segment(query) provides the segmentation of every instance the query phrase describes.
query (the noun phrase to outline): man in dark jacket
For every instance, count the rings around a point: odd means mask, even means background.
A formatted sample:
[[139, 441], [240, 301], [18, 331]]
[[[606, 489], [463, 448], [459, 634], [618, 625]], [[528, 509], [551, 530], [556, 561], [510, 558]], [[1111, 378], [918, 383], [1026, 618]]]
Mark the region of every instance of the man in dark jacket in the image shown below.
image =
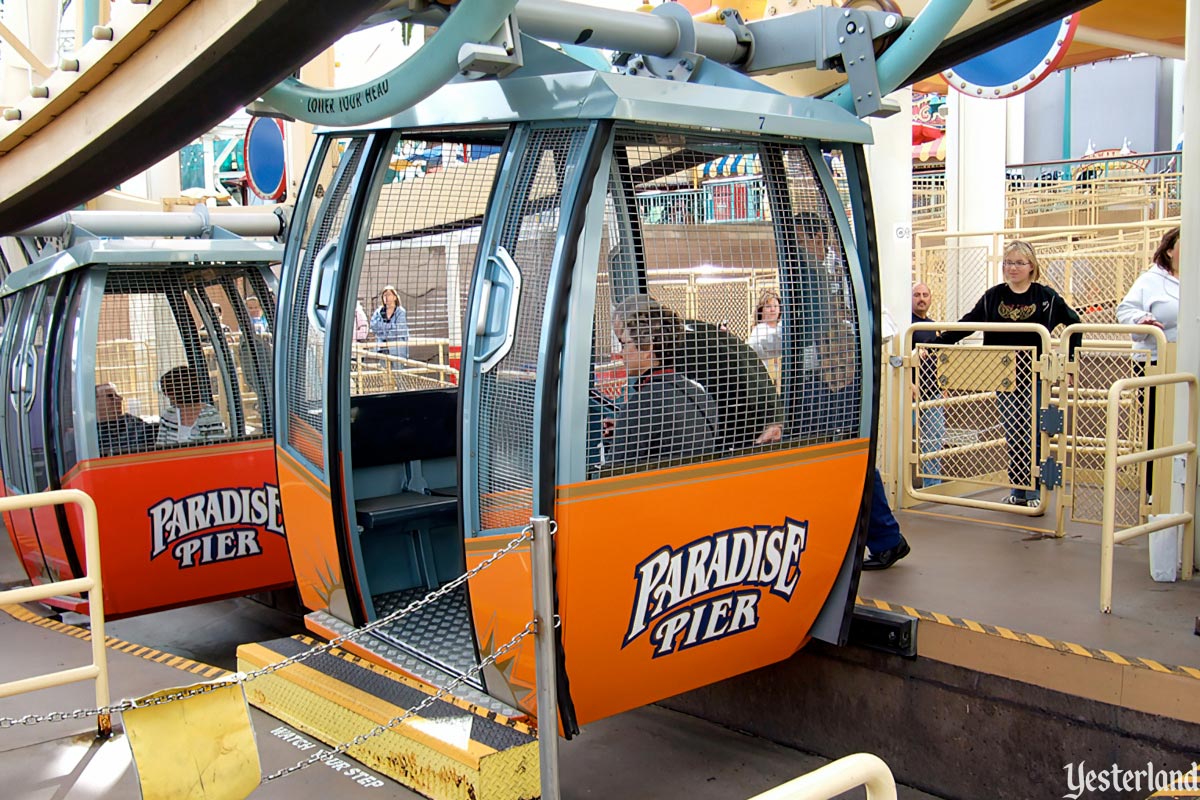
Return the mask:
[[138, 417], [124, 413], [123, 398], [113, 383], [104, 383], [96, 386], [97, 435], [101, 457], [144, 451], [153, 448], [155, 440], [155, 428]]
[[611, 439], [606, 466], [620, 466], [643, 463], [663, 466], [712, 452], [717, 444], [717, 415], [712, 399], [701, 385], [675, 368], [684, 326], [678, 316], [645, 295], [634, 295], [619, 303], [613, 313], [613, 330], [620, 344], [620, 356], [631, 380], [624, 403], [613, 420], [604, 426]]
[[779, 397], [769, 373], [755, 351], [746, 343], [719, 327], [705, 321], [694, 320], [685, 322], [677, 367], [680, 371], [703, 387], [714, 401], [717, 418], [716, 449], [723, 451], [736, 450], [780, 440], [782, 431]]

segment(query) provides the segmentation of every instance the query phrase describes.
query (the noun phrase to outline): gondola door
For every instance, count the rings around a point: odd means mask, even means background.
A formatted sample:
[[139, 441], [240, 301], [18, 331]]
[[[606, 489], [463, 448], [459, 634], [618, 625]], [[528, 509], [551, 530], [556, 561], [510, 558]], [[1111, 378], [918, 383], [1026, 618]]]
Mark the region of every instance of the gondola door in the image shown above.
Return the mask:
[[[60, 300], [60, 289], [69, 278], [60, 278], [40, 283], [22, 292], [13, 309], [11, 338], [6, 343], [4, 362], [7, 366], [5, 383], [4, 425], [6, 438], [4, 473], [6, 481], [5, 491], [10, 494], [35, 493], [58, 487], [55, 458], [60, 450], [53, 438], [59, 437], [54, 415], [46, 412], [54, 407], [54, 393], [60, 389], [50, 365], [55, 356], [57, 329], [64, 317], [54, 311]], [[26, 512], [18, 511], [5, 515], [10, 534], [30, 576], [39, 576], [47, 582], [82, 576], [81, 554], [71, 541], [63, 508], [45, 507]]]
[[[37, 309], [41, 307], [46, 295], [46, 285], [42, 284], [18, 294], [14, 299], [8, 315], [1, 357], [4, 364], [4, 433], [6, 440], [4, 468], [4, 491], [6, 495], [34, 493], [34, 465], [31, 458], [29, 416], [35, 396], [36, 363], [31, 349], [38, 321]], [[5, 526], [28, 576], [41, 576], [43, 582], [59, 581], [59, 573], [51, 570], [37, 535], [33, 511], [12, 511], [5, 513]]]
[[[519, 534], [534, 514], [553, 515], [555, 475], [555, 418], [564, 320], [557, 318], [563, 309], [578, 236], [577, 230], [595, 170], [593, 157], [601, 126], [551, 127], [520, 125], [514, 130], [506, 165], [492, 202], [493, 213], [485, 226], [467, 318], [463, 371], [461, 487], [468, 568], [475, 565]], [[506, 641], [532, 618], [528, 546], [476, 576], [469, 585], [476, 626], [484, 652]], [[517, 657], [512, 671], [490, 675], [487, 689], [493, 694], [507, 694], [532, 709], [533, 659]]]
[[284, 262], [279, 307], [279, 340], [276, 350], [276, 456], [280, 493], [289, 535], [289, 549], [302, 602], [309, 609], [327, 612], [344, 622], [361, 626], [369, 617], [360, 580], [364, 568], [347, 541], [352, 532], [341, 481], [343, 454], [336, 437], [340, 429], [331, 409], [337, 378], [336, 348], [330, 346], [345, 324], [332, 312], [340, 269], [351, 241], [356, 195], [368, 175], [373, 135], [324, 137], [313, 153], [302, 188]]

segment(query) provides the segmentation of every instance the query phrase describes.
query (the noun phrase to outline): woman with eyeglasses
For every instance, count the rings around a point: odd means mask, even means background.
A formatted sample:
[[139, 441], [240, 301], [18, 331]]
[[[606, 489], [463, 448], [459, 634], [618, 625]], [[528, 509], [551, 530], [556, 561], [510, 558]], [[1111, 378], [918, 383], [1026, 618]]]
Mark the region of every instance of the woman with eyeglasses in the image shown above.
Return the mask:
[[[959, 322], [1035, 323], [1051, 332], [1058, 326], [1079, 323], [1081, 318], [1054, 289], [1039, 282], [1040, 266], [1033, 247], [1025, 241], [1011, 241], [1003, 250], [1003, 282], [986, 290], [976, 304]], [[1040, 504], [1038, 481], [1031, 482], [1031, 424], [1034, 414], [1032, 406], [1036, 396], [1040, 407], [1040, 390], [1035, 396], [1032, 366], [1028, 351], [1018, 351], [1014, 388], [1009, 391], [996, 391], [997, 403], [1008, 443], [1008, 476], [1013, 488], [1005, 502], [1011, 505], [1037, 508]], [[1041, 338], [1032, 331], [990, 331], [984, 333], [983, 344], [1007, 347], [1031, 347], [1041, 356]], [[970, 335], [971, 331], [945, 331], [933, 340], [933, 344], [952, 344]], [[1080, 337], [1075, 335], [1070, 343], [1071, 350], [1078, 346]]]
[[612, 323], [621, 359], [630, 380], [625, 399], [614, 419], [604, 421], [604, 432], [611, 442], [605, 464], [613, 466], [650, 462], [658, 466], [710, 453], [716, 444], [717, 415], [713, 401], [702, 386], [676, 369], [684, 332], [683, 322], [674, 312], [645, 295], [633, 295], [620, 302], [613, 311]]
[[[1119, 323], [1152, 326], [1161, 329], [1167, 342], [1176, 342], [1179, 307], [1179, 251], [1180, 227], [1176, 226], [1164, 234], [1152, 258], [1152, 266], [1137, 278], [1115, 311]], [[1145, 363], [1156, 364], [1158, 359], [1157, 339], [1148, 334], [1144, 335], [1133, 334], [1134, 359], [1139, 363], [1138, 375], [1144, 374]], [[1152, 391], [1147, 408], [1147, 449], [1153, 449], [1156, 410], [1155, 395]], [[1153, 461], [1147, 469], [1146, 484], [1148, 493], [1153, 489]]]

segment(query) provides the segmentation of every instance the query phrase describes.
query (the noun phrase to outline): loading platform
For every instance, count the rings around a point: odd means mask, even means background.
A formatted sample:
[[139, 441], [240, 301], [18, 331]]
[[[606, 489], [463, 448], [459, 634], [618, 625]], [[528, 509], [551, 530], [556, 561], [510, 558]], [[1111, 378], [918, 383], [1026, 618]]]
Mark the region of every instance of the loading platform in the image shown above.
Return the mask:
[[[919, 618], [915, 660], [859, 647], [810, 646], [786, 662], [586, 727], [580, 737], [562, 745], [563, 796], [593, 796], [722, 798], [750, 797], [833, 758], [864, 749], [884, 757], [902, 784], [901, 798], [977, 798], [985, 785], [991, 798], [1060, 797], [1069, 792], [1063, 767], [1085, 760], [1088, 765], [1185, 771], [1196, 760], [1200, 726], [1200, 640], [1192, 631], [1200, 603], [1200, 582], [1156, 584], [1149, 579], [1145, 544], [1117, 546], [1113, 615], [1101, 615], [1095, 607], [1099, 544], [1086, 526], [1069, 527], [1065, 539], [1051, 538], [1052, 521], [927, 506], [897, 514], [913, 553], [889, 570], [862, 575], [860, 604], [899, 611]], [[217, 618], [243, 621], [255, 605], [245, 600], [192, 608], [111, 623], [114, 699], [216, 676], [233, 667], [233, 643], [261, 638], [269, 642], [242, 648], [247, 667], [301, 646], [301, 640], [278, 639], [278, 625], [230, 633], [238, 639], [198, 644], [182, 630], [218, 629]], [[89, 719], [0, 732], [0, 776], [15, 798], [137, 798], [137, 787], [118, 721], [118, 737], [96, 744]], [[27, 660], [60, 664], [86, 660], [86, 631], [11, 608], [0, 616], [0, 633], [6, 644], [0, 680], [28, 673]], [[252, 797], [418, 797], [369, 763], [345, 756], [257, 788]], [[252, 712], [264, 774], [287, 767], [323, 746], [318, 736], [280, 707], [269, 714], [255, 707]], [[86, 683], [0, 701], [0, 717], [90, 706], [93, 699]], [[404, 704], [391, 701], [364, 716], [364, 731]], [[377, 675], [377, 667], [346, 653], [330, 658]], [[185, 657], [121, 639], [161, 643]], [[354, 704], [348, 699], [328, 701], [343, 708]], [[515, 735], [528, 729], [502, 722]]]

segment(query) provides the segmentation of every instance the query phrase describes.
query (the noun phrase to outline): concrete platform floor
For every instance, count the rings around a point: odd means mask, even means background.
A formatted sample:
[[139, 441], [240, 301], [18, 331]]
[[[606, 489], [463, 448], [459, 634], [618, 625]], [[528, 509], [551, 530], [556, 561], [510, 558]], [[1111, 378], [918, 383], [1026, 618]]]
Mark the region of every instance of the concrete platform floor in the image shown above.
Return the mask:
[[1200, 608], [1200, 574], [1189, 582], [1157, 583], [1150, 578], [1146, 537], [1115, 547], [1112, 615], [1099, 611], [1100, 526], [1069, 524], [1064, 539], [1053, 538], [1054, 522], [1051, 511], [1041, 518], [1028, 518], [996, 512], [925, 503], [913, 510], [897, 512], [897, 518], [913, 552], [888, 570], [862, 573], [859, 595], [1062, 640], [1180, 666], [1200, 667], [1200, 638], [1194, 631]]
[[[591, 798], [727, 800], [750, 797], [821, 766], [827, 760], [661, 707], [647, 707], [587, 726], [577, 739], [561, 743], [561, 787], [564, 800]], [[96, 743], [92, 721], [72, 721], [0, 730], [0, 795], [8, 800], [135, 800], [140, 797], [128, 744], [114, 718], [119, 734], [107, 743]], [[232, 667], [237, 644], [299, 632], [300, 620], [241, 598], [109, 623], [107, 634], [215, 666]], [[335, 767], [319, 764], [254, 790], [254, 800], [317, 798], [418, 798], [414, 793], [348, 758]], [[20, 621], [0, 611], [0, 641], [4, 642], [0, 682], [89, 662], [91, 643]], [[109, 649], [113, 698], [137, 697], [155, 690], [197, 682], [199, 677], [161, 663]], [[0, 718], [94, 706], [94, 689], [90, 683], [81, 683], [0, 700]], [[312, 753], [284, 739], [290, 728], [254, 708], [251, 713], [264, 774], [298, 762]], [[24, 583], [24, 576], [6, 544], [0, 547], [0, 587]], [[936, 800], [934, 796], [901, 786], [901, 800]], [[844, 797], [863, 797], [861, 789]]]

